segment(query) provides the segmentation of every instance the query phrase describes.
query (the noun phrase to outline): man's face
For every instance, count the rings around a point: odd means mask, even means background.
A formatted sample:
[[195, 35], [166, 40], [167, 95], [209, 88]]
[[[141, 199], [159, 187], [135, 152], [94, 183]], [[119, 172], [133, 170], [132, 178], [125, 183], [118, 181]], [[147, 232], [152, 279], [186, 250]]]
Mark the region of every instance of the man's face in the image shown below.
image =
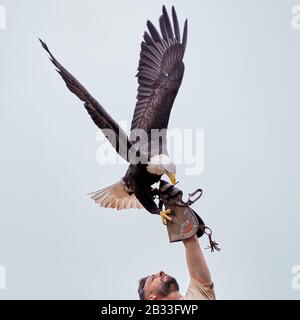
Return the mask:
[[147, 280], [146, 280], [144, 288], [145, 292], [145, 297], [147, 300], [150, 299], [160, 299], [165, 298], [171, 293], [177, 291], [179, 291], [179, 286], [175, 278], [172, 277], [168, 275], [162, 271], [158, 272], [158, 273], [148, 276]]

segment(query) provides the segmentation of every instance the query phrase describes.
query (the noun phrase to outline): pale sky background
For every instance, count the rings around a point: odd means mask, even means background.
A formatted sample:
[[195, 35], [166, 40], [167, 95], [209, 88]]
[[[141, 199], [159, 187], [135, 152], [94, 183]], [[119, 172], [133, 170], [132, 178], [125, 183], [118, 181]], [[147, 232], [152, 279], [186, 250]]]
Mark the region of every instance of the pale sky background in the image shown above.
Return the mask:
[[[215, 238], [223, 250], [219, 253], [205, 253], [215, 284], [216, 296], [221, 299], [300, 299], [300, 291], [292, 288], [292, 266], [300, 264], [299, 139], [300, 31], [291, 28], [292, 8], [298, 1], [280, 0], [133, 1], [0, 0], [6, 9], [7, 28], [0, 31], [0, 140], [1, 146], [0, 177], [0, 265], [5, 266], [7, 277], [6, 290], [0, 290], [0, 299], [137, 299], [137, 279], [148, 274], [163, 270], [176, 277], [184, 293], [189, 281], [182, 243], [169, 244], [166, 231], [159, 218], [143, 210], [118, 213], [114, 211], [98, 208], [85, 194], [109, 185], [119, 179], [126, 170], [124, 165], [100, 165], [96, 162], [97, 130], [78, 99], [68, 91], [50, 63], [37, 38], [44, 39], [58, 59], [83, 83], [117, 120], [131, 120], [137, 88], [136, 73], [140, 45], [147, 18], [157, 23], [162, 4], [175, 5], [181, 25], [185, 18], [189, 18], [189, 35], [185, 60], [186, 70], [184, 80], [174, 106], [170, 122], [170, 128], [203, 128], [205, 133], [205, 170], [200, 176], [185, 176], [183, 164], [178, 167], [178, 179], [185, 194], [201, 186], [205, 195], [193, 207], [213, 229]], [[208, 242], [204, 238], [200, 243], [204, 248]]]

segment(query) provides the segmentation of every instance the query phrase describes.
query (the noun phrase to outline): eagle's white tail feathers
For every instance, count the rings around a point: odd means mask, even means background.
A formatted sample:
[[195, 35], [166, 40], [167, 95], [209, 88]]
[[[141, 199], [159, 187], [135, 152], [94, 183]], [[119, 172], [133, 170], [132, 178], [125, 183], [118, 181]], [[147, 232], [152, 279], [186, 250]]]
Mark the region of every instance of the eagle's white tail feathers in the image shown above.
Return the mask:
[[91, 193], [89, 194], [94, 201], [102, 207], [109, 208], [113, 208], [118, 210], [127, 209], [131, 209], [135, 208], [139, 209], [143, 207], [139, 201], [134, 194], [130, 195], [124, 190], [124, 186], [123, 186], [120, 181], [110, 186]]

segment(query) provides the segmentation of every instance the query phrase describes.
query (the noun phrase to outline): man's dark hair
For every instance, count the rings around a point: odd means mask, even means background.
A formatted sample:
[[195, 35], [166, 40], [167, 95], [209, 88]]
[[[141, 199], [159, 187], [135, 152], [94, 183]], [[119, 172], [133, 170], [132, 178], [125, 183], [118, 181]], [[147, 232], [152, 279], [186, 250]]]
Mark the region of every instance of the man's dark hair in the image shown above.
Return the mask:
[[140, 300], [145, 300], [145, 292], [144, 288], [146, 280], [147, 280], [148, 276], [144, 277], [139, 280], [138, 292]]

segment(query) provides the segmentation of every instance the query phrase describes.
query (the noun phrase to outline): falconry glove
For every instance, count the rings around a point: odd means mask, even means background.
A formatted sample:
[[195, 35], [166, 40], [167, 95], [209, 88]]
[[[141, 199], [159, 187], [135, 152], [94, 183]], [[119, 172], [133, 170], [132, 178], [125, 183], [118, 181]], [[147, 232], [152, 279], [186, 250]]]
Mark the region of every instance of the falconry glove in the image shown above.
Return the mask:
[[198, 238], [202, 237], [204, 233], [208, 236], [210, 245], [207, 248], [211, 249], [212, 253], [215, 250], [219, 251], [218, 245], [219, 244], [212, 240], [212, 232], [210, 228], [206, 226], [202, 219], [190, 206], [200, 198], [202, 194], [202, 190], [198, 189], [194, 192], [190, 194], [188, 199], [185, 203], [182, 198], [183, 193], [180, 189], [169, 183], [163, 180], [160, 181], [159, 190], [155, 192], [159, 198], [159, 206], [162, 210], [163, 205], [167, 209], [172, 209], [172, 221], [167, 221], [167, 229], [170, 243], [184, 240], [190, 238], [196, 234]]

